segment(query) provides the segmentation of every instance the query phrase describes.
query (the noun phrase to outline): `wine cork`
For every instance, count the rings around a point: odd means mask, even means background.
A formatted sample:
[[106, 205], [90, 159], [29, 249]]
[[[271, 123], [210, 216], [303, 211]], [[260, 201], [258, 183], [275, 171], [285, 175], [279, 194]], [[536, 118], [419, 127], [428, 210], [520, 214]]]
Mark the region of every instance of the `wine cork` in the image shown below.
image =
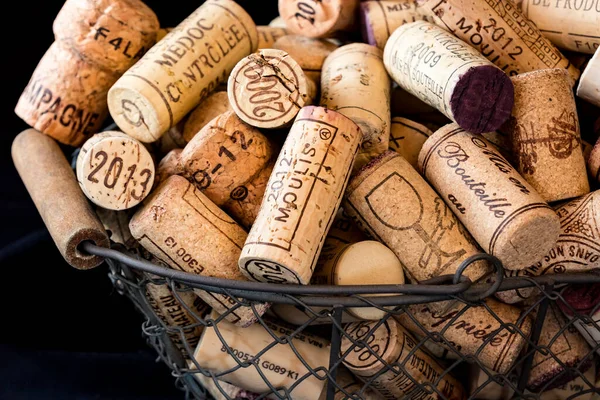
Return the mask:
[[390, 80], [382, 60], [383, 52], [376, 47], [361, 43], [351, 43], [334, 50], [326, 59], [323, 65], [321, 81], [321, 105], [345, 115], [357, 124], [363, 133], [363, 141], [353, 167], [356, 171], [380, 154], [388, 149], [391, 122], [390, 109]]
[[[333, 318], [332, 309], [327, 307], [320, 307], [312, 306], [308, 309], [301, 305], [295, 305], [279, 303], [271, 306], [267, 312], [267, 314], [293, 325], [300, 326], [307, 325], [311, 326], [318, 325], [328, 325], [332, 324]], [[342, 311], [341, 321], [343, 324], [360, 321], [360, 319], [349, 313], [347, 309]]]
[[600, 4], [594, 0], [572, 4], [568, 2], [553, 2], [549, 0], [522, 0], [520, 8], [524, 17], [535, 23], [540, 32], [556, 46], [561, 49], [571, 50], [580, 53], [592, 54], [600, 45], [600, 36], [597, 29], [600, 24]]
[[421, 3], [415, 0], [371, 0], [367, 1], [361, 1], [359, 13], [360, 19], [362, 37], [364, 42], [377, 47], [383, 50], [387, 41], [393, 32], [399, 27], [408, 23], [423, 20], [433, 22], [433, 18], [422, 11]]
[[542, 258], [557, 242], [560, 232], [560, 222], [558, 216], [535, 190], [485, 138], [465, 131], [454, 124], [449, 124], [434, 133], [425, 143], [419, 156], [419, 167], [423, 175], [447, 203], [484, 251], [499, 258], [505, 268], [511, 270], [521, 270]]
[[535, 351], [527, 385], [529, 391], [536, 393], [559, 387], [578, 376], [577, 370], [584, 374], [593, 365], [593, 358], [588, 356], [592, 349], [572, 325], [567, 326], [567, 321], [556, 305], [551, 302], [548, 308], [537, 345], [548, 348], [548, 352]]
[[253, 280], [275, 283], [308, 284], [327, 233], [339, 206], [350, 175], [350, 171], [362, 139], [361, 129], [348, 118], [337, 112], [320, 107], [310, 106], [301, 109], [288, 135], [271, 174], [259, 213], [250, 231], [239, 260], [239, 267], [246, 276]]
[[183, 136], [184, 119], [177, 124], [169, 129], [155, 142], [149, 143], [145, 143], [146, 146], [150, 146], [157, 149], [157, 154], [164, 156], [174, 149], [181, 149], [185, 147], [187, 143]]
[[[600, 355], [600, 321], [600, 308], [596, 306], [600, 303], [600, 283], [592, 283], [590, 284], [570, 285], [565, 287], [561, 292], [562, 300], [557, 301], [558, 306], [565, 316], [570, 320], [583, 337], [596, 351]], [[587, 321], [581, 318], [585, 316], [589, 317]]]
[[[468, 384], [469, 388], [470, 398], [475, 398], [483, 400], [509, 400], [513, 398], [518, 383], [516, 379], [510, 379], [514, 376], [495, 375], [493, 371], [485, 371], [477, 365], [471, 365], [469, 369]], [[495, 381], [494, 379], [499, 379], [500, 383]]]
[[220, 115], [232, 110], [229, 100], [228, 95], [226, 91], [217, 91], [210, 95], [187, 116], [183, 131], [183, 137], [186, 143], [189, 143], [196, 134], [213, 119]]
[[[273, 321], [264, 317], [264, 324], [270, 329], [268, 330], [261, 324], [255, 324], [243, 329], [224, 321], [217, 322], [216, 327], [210, 326], [205, 328], [200, 342], [196, 349], [194, 357], [199, 366], [212, 371], [217, 374], [232, 370], [233, 371], [218, 377], [241, 388], [260, 394], [268, 393], [272, 391], [261, 376], [261, 373], [274, 388], [288, 388], [291, 397], [295, 399], [313, 400], [318, 398], [325, 385], [326, 380], [321, 380], [309, 371], [306, 366], [313, 368], [329, 368], [329, 342], [307, 332], [295, 335], [286, 343], [276, 343], [271, 332], [279, 339], [292, 334], [296, 328], [287, 326], [280, 321]], [[255, 365], [249, 364], [240, 367], [239, 362], [248, 363], [256, 359], [260, 359]]]
[[178, 290], [175, 295], [167, 283], [159, 284], [150, 281], [145, 285], [146, 295], [146, 300], [161, 321], [165, 324], [168, 335], [174, 345], [182, 354], [187, 359], [191, 358], [200, 338], [203, 328], [198, 319], [204, 317], [210, 310], [209, 306], [205, 303], [192, 291], [188, 291]]
[[257, 26], [258, 40], [258, 49], [274, 48], [273, 45], [277, 40], [287, 34], [287, 30], [283, 27]]
[[541, 196], [547, 202], [551, 202], [573, 198], [589, 193], [590, 189], [585, 162], [580, 146], [581, 137], [575, 101], [568, 74], [562, 69], [545, 69], [521, 74], [511, 78], [515, 93], [515, 100], [511, 116], [502, 129], [510, 138], [513, 148], [513, 153], [517, 169], [522, 176]]
[[[205, 376], [201, 373], [197, 373], [193, 375], [198, 381], [202, 387], [206, 389], [213, 399], [218, 400], [228, 400], [232, 399], [239, 400], [254, 400], [259, 397], [259, 394], [251, 392], [220, 380]], [[190, 360], [188, 364], [190, 369], [194, 369], [194, 363]]]
[[230, 198], [221, 207], [235, 220], [246, 229], [250, 229], [257, 217], [262, 203], [264, 194], [271, 174], [275, 164], [275, 160], [272, 160], [252, 179], [245, 184], [237, 187], [230, 193]]
[[[393, 251], [378, 241], [367, 240], [360, 242], [338, 246], [336, 251], [328, 252], [322, 260], [323, 254], [322, 252], [312, 277], [311, 282], [315, 284], [338, 285], [366, 285], [389, 284], [405, 284], [403, 267]], [[349, 313], [361, 319], [368, 320], [379, 320], [386, 316], [386, 311], [373, 307], [353, 307], [348, 309]], [[370, 295], [362, 295], [367, 297]]]
[[53, 22], [53, 29], [56, 40], [62, 41], [68, 46], [74, 49], [88, 62], [109, 70], [122, 74], [137, 61], [155, 44], [159, 25], [158, 17], [142, 0], [66, 0]]
[[181, 163], [186, 177], [211, 200], [220, 207], [229, 200], [239, 197], [239, 188], [248, 182], [260, 172], [272, 157], [273, 149], [267, 138], [257, 129], [245, 123], [231, 110], [216, 117], [203, 127], [184, 148], [181, 154]]
[[154, 185], [157, 187], [160, 183], [164, 182], [167, 178], [173, 175], [178, 175], [183, 173], [183, 169], [181, 163], [181, 157], [182, 149], [173, 149], [162, 158], [158, 165], [156, 173], [156, 177]]
[[280, 17], [282, 18], [289, 32], [300, 35], [313, 38], [318, 38], [335, 37], [345, 32], [353, 32], [358, 24], [357, 18], [357, 10], [360, 0], [327, 0], [323, 1], [319, 0], [278, 0], [278, 9]]
[[[333, 400], [345, 400], [354, 398], [365, 400], [381, 400], [381, 397], [374, 391], [370, 388], [362, 389], [366, 385], [361, 381], [342, 365], [339, 365], [336, 369], [337, 373], [335, 382], [340, 387], [335, 389]], [[327, 400], [327, 390], [325, 388], [318, 400]]]
[[[422, 327], [418, 326], [407, 313], [393, 315], [402, 325], [414, 334], [421, 336], [437, 333], [452, 345], [450, 347], [440, 341], [440, 345], [448, 348], [452, 351], [457, 351], [463, 356], [475, 356], [483, 366], [500, 374], [506, 374], [514, 365], [519, 358], [521, 351], [527, 342], [532, 326], [531, 318], [523, 315], [523, 311], [516, 307], [501, 303], [488, 297], [484, 305], [476, 306], [468, 305], [461, 302], [448, 301], [436, 304], [424, 304], [407, 306], [407, 312], [413, 316]], [[522, 333], [514, 329], [508, 329], [505, 324], [517, 327]]]
[[507, 75], [472, 47], [449, 32], [427, 21], [417, 21], [397, 28], [387, 42], [384, 51], [384, 64], [391, 78], [403, 88], [409, 92], [435, 108], [466, 130], [475, 133], [489, 132], [497, 129], [509, 118], [513, 103], [513, 85]]
[[[585, 271], [600, 268], [600, 236], [596, 233], [600, 231], [600, 224], [595, 221], [600, 221], [600, 191], [597, 190], [591, 193], [554, 207], [555, 212], [560, 220], [560, 234], [556, 243], [548, 250], [544, 256], [527, 265], [526, 269], [519, 271], [505, 271], [505, 276], [522, 276], [531, 277], [549, 274], [558, 274]], [[496, 296], [505, 303], [518, 303], [528, 298], [538, 290], [533, 287], [497, 292]]]
[[[465, 393], [462, 384], [452, 376], [446, 372], [446, 368], [422, 349], [417, 347], [417, 343], [410, 333], [393, 319], [389, 318], [382, 323], [376, 321], [352, 323], [344, 327], [347, 335], [342, 337], [341, 354], [344, 358], [343, 363], [350, 371], [360, 379], [371, 382], [371, 387], [385, 398], [389, 399], [408, 398], [432, 400], [444, 399], [453, 400], [460, 400], [465, 398]], [[359, 340], [369, 345], [364, 347], [355, 346], [350, 339]], [[432, 393], [428, 395], [425, 389], [417, 387], [417, 384], [425, 384]]]
[[[567, 383], [565, 383], [560, 386], [550, 390], [542, 392], [539, 396], [540, 400], [562, 400], [571, 398], [585, 400], [593, 400], [594, 393], [589, 391], [590, 389], [599, 391], [600, 387], [595, 385], [596, 375], [596, 368], [594, 364], [583, 374], [579, 375], [574, 379]], [[581, 393], [585, 391], [587, 393]]]
[[89, 241], [98, 246], [108, 248], [110, 244], [106, 231], [91, 207], [87, 199], [81, 191], [74, 173], [62, 150], [54, 140], [40, 132], [33, 129], [27, 129], [18, 134], [12, 142], [11, 153], [13, 162], [20, 177], [54, 242], [66, 262], [76, 269], [91, 269], [103, 263], [104, 259], [98, 256], [82, 253], [78, 246], [83, 242]]
[[102, 68], [84, 60], [79, 53], [55, 40], [39, 62], [17, 103], [14, 112], [31, 127], [66, 145], [78, 147], [100, 129], [108, 114], [106, 95], [109, 89], [120, 76], [116, 73]]
[[596, 51], [583, 71], [577, 87], [576, 94], [578, 97], [600, 108], [600, 51]]
[[234, 0], [207, 0], [150, 50], [111, 87], [108, 93], [108, 105], [112, 118], [124, 132], [143, 142], [153, 142], [159, 139], [161, 135], [178, 122], [222, 83], [227, 81], [230, 72], [238, 61], [256, 50], [258, 39], [255, 25], [250, 16]]
[[104, 227], [111, 243], [117, 243], [122, 245], [129, 250], [134, 250], [140, 247], [139, 243], [133, 237], [129, 229], [129, 222], [136, 209], [119, 210], [119, 211], [106, 209], [101, 207], [95, 207], [95, 212], [99, 220]]
[[425, 141], [433, 132], [426, 127], [420, 124], [403, 117], [393, 117], [391, 123], [391, 129], [389, 143], [389, 149], [395, 151], [407, 160], [412, 167], [417, 169], [418, 165], [418, 155]]
[[[407, 278], [413, 283], [443, 275], [455, 273], [461, 263], [469, 257], [482, 252], [451, 210], [418, 172], [399, 154], [388, 150], [365, 167], [351, 179], [346, 192], [343, 204], [344, 210], [376, 239], [390, 248], [404, 265]], [[490, 267], [483, 261], [477, 261], [464, 271], [464, 275], [475, 281], [485, 275]]]
[[312, 103], [316, 93], [316, 89], [314, 85], [304, 74], [297, 62], [284, 51], [275, 49], [263, 49], [246, 57], [236, 64], [229, 77], [227, 92], [231, 106], [239, 118], [250, 125], [261, 128], [275, 129], [289, 126], [301, 108]]
[[459, 38], [474, 48], [510, 76], [541, 69], [554, 68], [562, 68], [567, 70], [574, 84], [581, 74], [539, 29], [535, 24], [524, 16], [516, 3], [511, 1], [494, 2], [490, 1], [456, 0], [441, 1], [437, 0], [428, 0], [423, 3], [423, 7], [434, 19], [437, 25], [451, 31]]
[[[129, 225], [131, 232], [137, 241], [157, 258], [175, 269], [205, 276], [236, 280], [246, 280], [237, 267], [237, 261], [247, 235], [242, 228], [183, 177], [175, 175], [170, 177], [152, 193], [132, 217]], [[216, 311], [221, 314], [228, 310], [227, 320], [242, 326], [248, 326], [256, 321], [256, 317], [250, 307], [243, 306], [235, 308], [236, 302], [227, 296], [198, 290], [195, 292]], [[256, 308], [258, 313], [264, 313], [268, 305], [259, 303]]]
[[452, 122], [449, 118], [435, 108], [427, 104], [417, 97], [409, 93], [392, 80], [391, 103], [390, 107], [392, 117], [404, 117], [421, 124], [425, 126], [433, 132], [442, 126]]
[[324, 62], [328, 55], [339, 46], [327, 40], [311, 38], [299, 35], [294, 35], [288, 34], [277, 39], [272, 47], [287, 52], [300, 66], [307, 77], [313, 81], [319, 86], [321, 81], [321, 72]]
[[76, 167], [77, 178], [82, 191], [92, 202], [103, 208], [114, 210], [122, 210], [134, 207], [140, 203], [150, 192], [154, 184], [155, 174], [154, 160], [142, 143], [121, 132], [115, 131], [106, 131], [94, 135], [84, 143], [77, 158]]
[[287, 28], [285, 22], [281, 16], [277, 16], [269, 22], [268, 26], [273, 27]]

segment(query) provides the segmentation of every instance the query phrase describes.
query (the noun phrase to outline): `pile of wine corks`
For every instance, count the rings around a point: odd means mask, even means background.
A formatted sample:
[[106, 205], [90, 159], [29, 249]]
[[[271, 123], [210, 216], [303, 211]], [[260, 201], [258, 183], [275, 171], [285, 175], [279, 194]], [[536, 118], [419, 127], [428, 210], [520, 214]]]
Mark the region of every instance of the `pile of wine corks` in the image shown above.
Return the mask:
[[[87, 254], [81, 243], [120, 248], [160, 266], [207, 277], [282, 285], [423, 285], [432, 279], [454, 275], [465, 261], [486, 253], [498, 257], [510, 278], [600, 270], [600, 50], [600, 2], [481, 0], [278, 0], [278, 18], [263, 24], [234, 0], [207, 0], [176, 26], [161, 26], [158, 16], [140, 0], [66, 0], [53, 25], [54, 42], [36, 67], [13, 111], [31, 127], [16, 136], [12, 148], [14, 164], [65, 261], [77, 269], [97, 268], [105, 259]], [[370, 301], [385, 293], [364, 294], [364, 306], [345, 309], [336, 400], [356, 394], [362, 398], [461, 399], [485, 393], [476, 383], [518, 372], [532, 348], [531, 334], [540, 336], [525, 388], [532, 393], [546, 393], [592, 375], [599, 341], [597, 286], [582, 292], [565, 288], [563, 304], [549, 306], [543, 327], [534, 326], [540, 290], [529, 287], [499, 292], [473, 305], [453, 300], [415, 303], [393, 312]], [[212, 372], [225, 387], [200, 372], [196, 378], [214, 394], [248, 399], [279, 387], [295, 399], [324, 399], [331, 346], [329, 339], [297, 331], [298, 326], [331, 324], [327, 308], [245, 301], [227, 293], [187, 288], [145, 273], [147, 305], [168, 330], [168, 336], [190, 367]], [[473, 282], [492, 283], [495, 277], [493, 264], [480, 257], [461, 273]], [[463, 357], [477, 366], [469, 379], [448, 366]], [[494, 398], [511, 391], [508, 377]], [[64, 148], [78, 149], [74, 161]], [[201, 324], [200, 317], [217, 323]]]

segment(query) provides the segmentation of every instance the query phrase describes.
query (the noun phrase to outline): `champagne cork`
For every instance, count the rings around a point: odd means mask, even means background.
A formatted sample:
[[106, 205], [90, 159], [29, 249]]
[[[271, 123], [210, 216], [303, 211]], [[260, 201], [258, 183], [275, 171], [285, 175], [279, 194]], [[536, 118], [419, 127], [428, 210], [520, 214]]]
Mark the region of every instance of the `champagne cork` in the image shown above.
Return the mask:
[[419, 156], [419, 167], [423, 175], [452, 209], [484, 251], [499, 258], [505, 268], [511, 270], [521, 270], [542, 258], [557, 242], [560, 232], [560, 222], [558, 216], [535, 190], [485, 138], [465, 131], [454, 124], [449, 124], [434, 133], [425, 143]]
[[[511, 400], [515, 393], [514, 387], [515, 389], [518, 384], [517, 380], [503, 375], [495, 375], [493, 371], [485, 371], [477, 365], [471, 365], [469, 369], [468, 385], [469, 385], [470, 398], [474, 398], [482, 400]], [[494, 379], [499, 379], [501, 383], [494, 381]]]
[[103, 208], [114, 210], [122, 210], [134, 207], [140, 203], [150, 192], [153, 186], [155, 177], [155, 170], [154, 161], [151, 155], [141, 142], [121, 132], [115, 131], [106, 131], [94, 135], [83, 144], [77, 158], [76, 167], [77, 178], [82, 191], [92, 202]]
[[89, 241], [98, 246], [108, 248], [110, 244], [107, 233], [80, 188], [74, 173], [62, 150], [54, 140], [40, 132], [33, 129], [27, 129], [18, 134], [12, 142], [11, 153], [14, 165], [54, 242], [66, 262], [76, 269], [90, 269], [98, 266], [103, 263], [104, 259], [98, 256], [82, 253], [78, 246], [83, 242]]
[[108, 114], [106, 95], [109, 89], [119, 77], [117, 73], [88, 62], [75, 50], [71, 49], [61, 42], [54, 41], [39, 62], [27, 86], [21, 95], [15, 108], [14, 112], [31, 127], [66, 145], [78, 147], [100, 129]]
[[[393, 251], [405, 267], [405, 274], [412, 284], [442, 275], [454, 274], [461, 263], [469, 257], [482, 252], [451, 210], [417, 171], [399, 154], [388, 150], [365, 167], [351, 179], [346, 192], [343, 204], [344, 210], [351, 216], [377, 240], [383, 243]], [[465, 270], [464, 274], [474, 281], [485, 275], [489, 268], [487, 262], [477, 261]]]
[[423, 20], [433, 22], [433, 18], [423, 12], [421, 5], [417, 0], [370, 0], [368, 1], [361, 1], [359, 13], [361, 26], [361, 30], [363, 41], [369, 44], [377, 47], [383, 50], [387, 41], [393, 32], [399, 27], [408, 23]]
[[109, 70], [122, 74], [136, 62], [155, 44], [159, 25], [158, 17], [142, 0], [66, 0], [53, 23], [53, 29], [56, 40], [62, 41], [68, 46], [74, 49], [88, 62]]
[[134, 250], [140, 247], [138, 242], [133, 238], [128, 225], [131, 218], [135, 211], [135, 209], [120, 210], [120, 211], [106, 209], [101, 207], [96, 207], [95, 212], [98, 218], [104, 227], [111, 242], [121, 244], [128, 250]]
[[301, 109], [286, 139], [269, 180], [260, 211], [250, 231], [239, 260], [239, 269], [249, 278], [253, 280], [276, 283], [308, 284], [324, 241], [341, 201], [362, 136], [360, 128], [348, 118], [339, 113], [322, 107], [310, 106]]
[[562, 69], [545, 69], [521, 74], [511, 78], [515, 92], [515, 100], [511, 117], [501, 129], [508, 134], [512, 143], [515, 162], [518, 171], [546, 202], [551, 202], [573, 198], [589, 193], [590, 189], [585, 162], [580, 146], [581, 138], [575, 101], [568, 74]]
[[233, 111], [228, 111], [216, 117], [201, 129], [186, 146], [181, 153], [181, 163], [184, 171], [183, 175], [187, 178], [211, 200], [220, 207], [229, 200], [239, 197], [240, 188], [254, 177], [262, 170], [272, 157], [273, 149], [267, 138], [257, 129], [240, 120]]
[[124, 132], [143, 142], [153, 142], [159, 139], [161, 135], [178, 122], [222, 83], [227, 81], [230, 72], [238, 61], [256, 50], [258, 39], [255, 25], [250, 16], [233, 0], [207, 0], [150, 50], [112, 86], [108, 93], [108, 105], [112, 118]]
[[[563, 400], [571, 398], [571, 399], [586, 400], [592, 400], [594, 393], [589, 391], [590, 389], [600, 391], [600, 387], [595, 385], [596, 375], [596, 368], [593, 364], [584, 374], [578, 376], [569, 382], [551, 390], [545, 391], [540, 394], [540, 400]], [[582, 394], [584, 391], [588, 392]]]
[[426, 0], [423, 4], [423, 8], [433, 17], [437, 25], [452, 32], [459, 38], [474, 48], [510, 76], [541, 69], [554, 68], [562, 68], [567, 70], [574, 84], [581, 74], [539, 29], [535, 24], [524, 16], [516, 2], [505, 0], [496, 2], [488, 1], [458, 0]]
[[592, 54], [600, 45], [600, 36], [597, 29], [600, 24], [600, 3], [595, 0], [588, 0], [572, 4], [568, 1], [532, 0], [522, 0], [521, 7], [522, 15], [535, 24], [544, 37], [548, 39], [558, 48], [583, 53]]
[[578, 372], [585, 373], [593, 364], [593, 358], [588, 356], [592, 349], [572, 325], [567, 326], [567, 322], [557, 305], [550, 302], [537, 346], [546, 347], [549, 351], [535, 351], [527, 385], [529, 391], [536, 393], [559, 387], [578, 376]]
[[[355, 376], [346, 368], [341, 365], [337, 367], [336, 383], [341, 389], [336, 388], [333, 400], [346, 400], [350, 399], [375, 400], [381, 400], [381, 397], [374, 391], [369, 388], [363, 389], [364, 383]], [[318, 400], [327, 400], [327, 390], [325, 388]]]
[[318, 38], [335, 37], [345, 32], [353, 32], [358, 24], [357, 18], [357, 8], [361, 0], [278, 0], [278, 8], [279, 14], [283, 20], [289, 32], [300, 35], [313, 38]]
[[[129, 224], [131, 232], [138, 242], [158, 259], [175, 269], [201, 275], [234, 280], [246, 280], [237, 267], [237, 261], [247, 234], [242, 228], [183, 177], [175, 175], [170, 177], [152, 193], [133, 216]], [[250, 307], [243, 306], [233, 309], [237, 303], [228, 296], [196, 290], [197, 294], [214, 309], [221, 314], [229, 309], [228, 320], [241, 326], [248, 326], [256, 321], [256, 317]], [[268, 306], [260, 303], [256, 308], [258, 313], [264, 313]]]
[[[333, 309], [326, 307], [322, 307], [312, 306], [308, 309], [301, 305], [295, 305], [279, 303], [271, 306], [267, 312], [268, 315], [286, 322], [293, 325], [301, 326], [306, 324], [310, 326], [319, 325], [331, 325], [333, 320]], [[342, 311], [341, 321], [343, 324], [360, 321], [360, 319], [349, 313], [347, 309]]]
[[187, 116], [183, 131], [183, 137], [186, 143], [189, 143], [196, 134], [213, 119], [220, 115], [232, 110], [229, 100], [228, 95], [226, 91], [218, 91], [210, 95]]
[[[387, 399], [407, 398], [429, 400], [460, 400], [465, 398], [465, 393], [462, 384], [452, 376], [446, 372], [446, 368], [421, 348], [416, 348], [417, 343], [410, 333], [393, 319], [389, 318], [382, 323], [376, 321], [352, 323], [345, 327], [347, 335], [355, 341], [359, 340], [368, 344], [371, 348], [355, 346], [347, 336], [342, 337], [341, 354], [344, 358], [343, 363], [350, 371], [360, 379], [371, 382], [371, 387]], [[432, 390], [430, 395], [416, 384], [427, 384], [427, 389]]]
[[224, 203], [221, 207], [235, 220], [246, 229], [250, 229], [257, 217], [262, 203], [264, 194], [271, 174], [275, 164], [275, 160], [272, 160], [252, 179], [245, 184], [237, 187], [231, 192], [229, 200]]
[[[311, 280], [311, 283], [333, 285], [362, 285], [395, 284], [401, 285], [405, 283], [403, 267], [393, 251], [378, 241], [368, 240], [355, 243], [338, 246], [335, 252], [327, 252], [325, 260], [321, 260], [322, 252]], [[386, 311], [373, 307], [355, 307], [347, 309], [349, 313], [361, 319], [368, 320], [378, 320], [385, 317]], [[389, 307], [390, 311], [395, 307]], [[367, 297], [370, 295], [362, 295]]]
[[[422, 328], [413, 322], [412, 318], [405, 313], [394, 315], [402, 325], [414, 334], [422, 336], [436, 333], [452, 344], [448, 349], [458, 351], [463, 356], [475, 356], [486, 368], [501, 374], [506, 374], [517, 361], [531, 331], [532, 321], [530, 317], [523, 317], [523, 312], [517, 307], [504, 304], [490, 298], [486, 298], [485, 305], [477, 306], [468, 305], [461, 302], [446, 301], [440, 304], [424, 304], [407, 306], [407, 311], [421, 324]], [[515, 329], [509, 329], [502, 324], [509, 324], [518, 328], [522, 331], [524, 336]], [[446, 347], [444, 343], [440, 341], [440, 345]]]
[[[557, 242], [541, 257], [521, 271], [505, 271], [507, 276], [527, 276], [531, 277], [549, 274], [558, 274], [585, 271], [600, 268], [600, 224], [596, 221], [600, 221], [600, 191], [596, 191], [555, 207], [554, 210], [560, 220], [560, 232]], [[528, 298], [538, 290], [532, 287], [497, 292], [496, 296], [505, 303], [518, 303]]]
[[[579, 331], [582, 336], [596, 351], [600, 355], [600, 327], [600, 308], [597, 306], [600, 302], [600, 283], [592, 284], [570, 285], [564, 288], [561, 292], [562, 300], [557, 301], [558, 306], [566, 317], [573, 321], [573, 325]], [[590, 317], [587, 321], [582, 318], [584, 316]]]
[[479, 133], [496, 130], [509, 118], [513, 103], [513, 86], [507, 75], [472, 47], [449, 32], [427, 21], [417, 21], [402, 26], [396, 29], [385, 45], [384, 54], [384, 64], [391, 78], [407, 91], [437, 109], [468, 132]]
[[[198, 318], [203, 318], [210, 310], [209, 306], [205, 303], [192, 291], [178, 291], [175, 295], [168, 284], [156, 284], [150, 281], [145, 285], [147, 301], [158, 317], [166, 326], [167, 332], [169, 337], [175, 346], [182, 354], [186, 358], [191, 358], [200, 338], [203, 329], [203, 325], [199, 323]], [[189, 354], [187, 348], [192, 349]]]
[[352, 43], [338, 48], [329, 55], [324, 62], [321, 80], [321, 105], [345, 115], [358, 125], [363, 133], [363, 141], [354, 164], [355, 172], [374, 158], [388, 149], [391, 119], [390, 114], [390, 80], [382, 60], [383, 52], [376, 47], [361, 43]]
[[418, 156], [421, 149], [426, 140], [433, 132], [426, 127], [420, 124], [403, 117], [393, 117], [391, 123], [391, 129], [389, 143], [389, 149], [395, 151], [407, 160], [412, 167], [417, 169], [418, 165]]
[[323, 64], [328, 55], [338, 47], [337, 45], [328, 40], [311, 38], [299, 35], [294, 35], [288, 34], [276, 40], [272, 47], [287, 52], [300, 66], [307, 77], [313, 81], [319, 86], [321, 81], [321, 75]]
[[181, 165], [181, 157], [182, 149], [173, 149], [163, 157], [159, 163], [157, 168], [156, 177], [154, 185], [157, 187], [160, 183], [164, 182], [167, 178], [173, 175], [178, 175], [183, 173], [183, 169]]
[[[215, 380], [200, 373], [193, 374], [198, 381], [208, 392], [214, 400], [229, 400], [233, 399], [238, 400], [254, 400], [259, 397], [259, 394], [251, 392], [220, 380]], [[191, 359], [188, 364], [190, 369], [194, 369], [195, 367]]]
[[258, 49], [274, 48], [273, 45], [278, 39], [286, 35], [287, 35], [287, 30], [283, 27], [257, 26], [258, 40]]
[[[288, 343], [277, 343], [271, 347], [275, 340], [270, 331], [279, 339], [292, 334], [296, 328], [287, 326], [279, 321], [273, 321], [264, 317], [264, 322], [269, 330], [258, 323], [242, 329], [226, 321], [221, 321], [216, 324], [216, 328], [212, 326], [205, 328], [200, 342], [193, 357], [200, 366], [217, 374], [232, 370], [234, 371], [218, 377], [239, 387], [260, 394], [272, 392], [257, 370], [257, 367], [274, 388], [285, 388], [290, 390], [290, 396], [294, 399], [312, 400], [317, 399], [324, 388], [326, 380], [321, 380], [310, 373], [306, 366], [313, 368], [329, 368], [329, 342], [305, 332], [300, 335], [294, 335], [290, 341], [294, 348]], [[239, 362], [248, 363], [258, 358], [260, 360], [254, 365], [239, 366]], [[318, 376], [325, 376], [321, 371]], [[231, 354], [225, 346], [229, 347]], [[255, 356], [260, 352], [261, 356]]]
[[596, 51], [583, 71], [577, 87], [576, 94], [578, 97], [600, 108], [600, 51]]
[[263, 49], [246, 57], [236, 64], [229, 77], [227, 92], [231, 106], [240, 119], [252, 126], [270, 129], [276, 129], [289, 126], [301, 108], [312, 103], [316, 93], [316, 86], [307, 78], [297, 62], [284, 51], [275, 49]]

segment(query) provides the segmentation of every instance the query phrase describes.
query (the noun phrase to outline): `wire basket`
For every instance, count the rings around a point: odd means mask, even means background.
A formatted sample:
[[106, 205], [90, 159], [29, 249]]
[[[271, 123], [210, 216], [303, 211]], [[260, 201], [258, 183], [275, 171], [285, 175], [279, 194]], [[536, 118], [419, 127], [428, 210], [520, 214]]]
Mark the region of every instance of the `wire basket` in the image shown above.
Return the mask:
[[[600, 311], [600, 304], [594, 304], [583, 312], [573, 308], [565, 299], [565, 289], [600, 283], [600, 272], [505, 278], [501, 263], [493, 256], [481, 254], [464, 261], [455, 276], [442, 276], [417, 285], [315, 286], [284, 285], [226, 280], [195, 275], [154, 264], [118, 243], [108, 250], [86, 242], [82, 248], [89, 253], [105, 257], [110, 269], [109, 276], [118, 292], [129, 297], [145, 318], [142, 328], [143, 336], [172, 371], [176, 385], [190, 399], [255, 399], [268, 398], [291, 399], [510, 399], [590, 399], [600, 394], [596, 375], [600, 345], [580, 329], [600, 330], [592, 316]], [[490, 260], [496, 268], [494, 283], [473, 283], [461, 274], [472, 262], [482, 258]], [[228, 295], [233, 301], [227, 312], [216, 314], [195, 295], [198, 291]], [[495, 299], [495, 293], [525, 288], [537, 292], [523, 304], [507, 307]], [[244, 308], [253, 312], [256, 322], [244, 329], [234, 324], [236, 312]], [[365, 321], [356, 318], [358, 309], [380, 314], [375, 320]]]

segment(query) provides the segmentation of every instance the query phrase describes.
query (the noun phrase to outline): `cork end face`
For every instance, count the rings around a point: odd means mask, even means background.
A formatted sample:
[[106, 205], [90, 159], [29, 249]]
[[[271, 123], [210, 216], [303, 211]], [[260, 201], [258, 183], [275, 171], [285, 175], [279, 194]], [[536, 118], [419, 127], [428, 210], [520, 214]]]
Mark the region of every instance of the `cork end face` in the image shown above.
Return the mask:
[[511, 79], [501, 70], [494, 66], [480, 66], [471, 68], [460, 78], [452, 95], [450, 102], [452, 114], [460, 127], [471, 133], [481, 133], [495, 131], [510, 117], [514, 101], [514, 88]]
[[310, 276], [303, 279], [293, 270], [284, 265], [275, 262], [267, 258], [258, 257], [251, 255], [246, 256], [242, 255], [239, 259], [239, 266], [240, 270], [249, 280], [259, 282], [281, 284], [300, 284], [305, 285], [310, 283]]
[[[169, 121], [165, 122], [160, 121], [156, 111], [151, 101], [140, 92], [130, 88], [135, 87], [123, 82], [123, 86], [117, 83], [108, 92], [108, 106], [111, 117], [121, 130], [133, 138], [145, 143], [151, 143], [157, 141], [169, 127]], [[167, 111], [165, 115], [171, 115]]]
[[104, 262], [104, 258], [98, 256], [87, 254], [81, 251], [79, 247], [82, 242], [87, 241], [92, 241], [95, 245], [106, 248], [110, 248], [110, 242], [106, 232], [89, 228], [86, 228], [78, 231], [70, 238], [65, 247], [64, 257], [68, 264], [77, 269], [85, 270], [95, 268]]

